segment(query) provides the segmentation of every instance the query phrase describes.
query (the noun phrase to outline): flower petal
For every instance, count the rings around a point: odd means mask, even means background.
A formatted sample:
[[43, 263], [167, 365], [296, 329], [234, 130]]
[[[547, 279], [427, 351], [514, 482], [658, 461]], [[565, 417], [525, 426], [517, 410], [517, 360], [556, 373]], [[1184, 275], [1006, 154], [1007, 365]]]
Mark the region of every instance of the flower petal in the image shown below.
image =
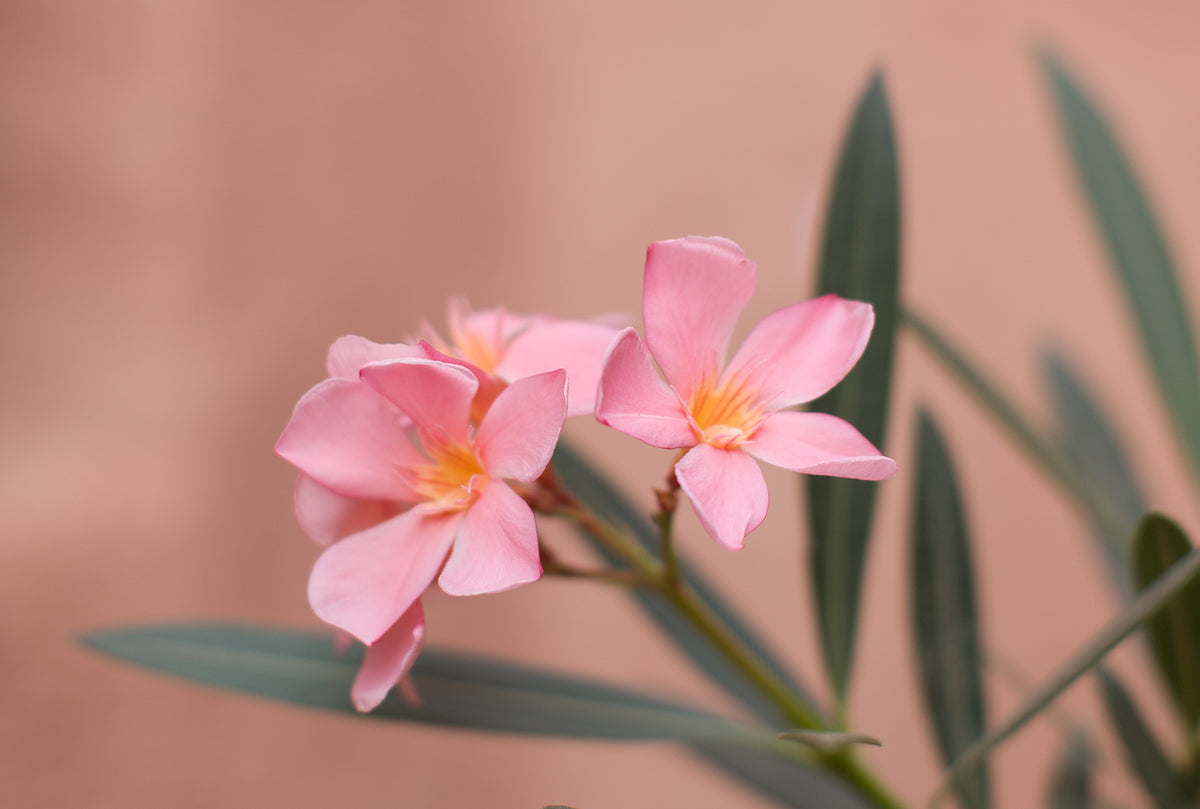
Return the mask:
[[566, 416], [567, 376], [561, 369], [520, 379], [501, 392], [485, 415], [476, 436], [475, 445], [490, 477], [532, 481], [540, 475], [549, 462]]
[[351, 698], [357, 709], [362, 712], [370, 711], [383, 701], [391, 689], [408, 672], [419, 653], [425, 637], [423, 609], [419, 599], [373, 644], [368, 647], [351, 689]]
[[891, 476], [898, 468], [893, 460], [884, 456], [848, 422], [830, 414], [783, 411], [772, 414], [756, 430], [751, 440], [742, 445], [743, 450], [765, 462], [797, 472], [867, 480], [879, 480]]
[[697, 440], [679, 397], [662, 379], [653, 366], [648, 352], [634, 329], [629, 328], [622, 331], [609, 349], [598, 388], [595, 414], [598, 421], [653, 446], [670, 449], [692, 446]]
[[467, 440], [470, 407], [479, 384], [472, 372], [460, 364], [453, 364], [423, 359], [403, 359], [367, 364], [360, 372], [361, 380], [385, 397], [410, 418], [422, 432], [460, 442]]
[[461, 521], [461, 514], [435, 515], [418, 510], [410, 510], [367, 530], [348, 537], [328, 547], [317, 560], [309, 580], [308, 594], [311, 605], [320, 618], [353, 634], [365, 643], [374, 643], [408, 610], [433, 580], [446, 557]]
[[535, 519], [529, 505], [506, 484], [497, 479], [488, 483], [478, 498], [466, 512], [451, 554], [438, 581], [442, 590], [451, 595], [462, 596], [502, 591], [539, 579], [542, 572]]
[[478, 383], [478, 387], [471, 404], [471, 421], [478, 423], [499, 394], [505, 387], [505, 383], [487, 371], [468, 361], [444, 353], [429, 342], [422, 340], [418, 345], [419, 351], [428, 359], [464, 367], [474, 375]]
[[701, 443], [689, 451], [675, 466], [676, 477], [682, 489], [688, 497], [706, 531], [720, 544], [731, 550], [741, 550], [746, 535], [760, 524], [765, 517], [769, 499], [765, 480], [755, 460], [740, 450], [723, 450]]
[[302, 397], [275, 448], [276, 453], [327, 488], [343, 496], [361, 499], [411, 501], [415, 499], [403, 471], [422, 459], [405, 432], [395, 408], [375, 391], [359, 383], [343, 379], [330, 379], [320, 383]]
[[756, 267], [736, 244], [725, 239], [690, 237], [652, 244], [647, 251], [644, 286], [643, 314], [647, 346], [670, 384], [683, 400], [687, 400], [695, 386], [703, 379], [714, 380], [724, 363], [728, 346], [738, 316], [752, 297], [757, 281]]
[[747, 337], [726, 370], [726, 376], [740, 375], [760, 390], [760, 402], [773, 410], [813, 400], [830, 390], [852, 369], [866, 347], [874, 321], [871, 304], [844, 299], [831, 294], [778, 310], [760, 321]]
[[422, 355], [416, 347], [404, 344], [379, 344], [358, 335], [345, 335], [334, 341], [327, 352], [326, 367], [330, 377], [358, 380], [360, 370], [366, 363]]
[[569, 380], [567, 416], [586, 415], [593, 412], [598, 384], [605, 354], [619, 330], [613, 326], [590, 322], [565, 320], [537, 322], [516, 337], [508, 347], [497, 368], [497, 374], [510, 382], [523, 377], [558, 369], [565, 369]]
[[323, 545], [328, 545], [351, 534], [357, 533], [394, 516], [398, 510], [395, 503], [381, 500], [363, 500], [344, 497], [323, 486], [302, 472], [297, 478], [294, 490], [294, 510], [297, 521], [302, 531], [315, 541]]

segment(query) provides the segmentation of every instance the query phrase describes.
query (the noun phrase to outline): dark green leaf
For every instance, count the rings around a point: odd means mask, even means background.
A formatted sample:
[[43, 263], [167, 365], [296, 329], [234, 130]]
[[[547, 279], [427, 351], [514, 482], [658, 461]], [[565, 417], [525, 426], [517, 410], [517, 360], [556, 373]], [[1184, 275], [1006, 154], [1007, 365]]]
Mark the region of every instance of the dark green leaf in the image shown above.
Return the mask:
[[[897, 157], [891, 119], [881, 74], [875, 74], [861, 97], [853, 121], [843, 141], [833, 188], [828, 202], [819, 270], [818, 291], [869, 302], [874, 306], [875, 324], [870, 343], [854, 369], [839, 385], [812, 405], [813, 410], [835, 414], [855, 425], [876, 447], [883, 448], [889, 401], [898, 306], [901, 213]], [[861, 581], [867, 551], [876, 487], [875, 483], [814, 475], [807, 479], [811, 535], [809, 565], [826, 665], [836, 697], [844, 699], [851, 672]]]
[[[1185, 726], [1194, 731], [1200, 718], [1200, 581], [1193, 581], [1168, 602], [1146, 625], [1159, 671], [1174, 697]], [[1160, 515], [1150, 513], [1139, 525], [1132, 544], [1132, 572], [1137, 590], [1144, 589], [1192, 549], [1189, 540], [1176, 523]]]
[[1057, 57], [1045, 52], [1040, 61], [1052, 91], [1059, 120], [1090, 208], [1135, 319], [1143, 347], [1175, 429], [1195, 473], [1200, 476], [1200, 388], [1194, 334], [1184, 303], [1186, 299], [1177, 279], [1178, 274], [1147, 197], [1116, 138], [1097, 107]]
[[1167, 757], [1156, 742], [1126, 690], [1112, 673], [1099, 666], [1096, 671], [1101, 687], [1102, 696], [1112, 724], [1126, 751], [1130, 765], [1144, 787], [1159, 809], [1177, 809], [1190, 805], [1182, 783], [1169, 762]]
[[1093, 805], [1091, 777], [1091, 770], [1093, 754], [1089, 745], [1084, 739], [1072, 738], [1068, 742], [1053, 772], [1048, 794], [1047, 809], [1092, 809]]
[[[630, 593], [656, 625], [713, 681], [750, 708], [769, 725], [776, 727], [787, 726], [786, 717], [702, 634], [668, 601], [655, 592], [637, 588]], [[646, 550], [657, 556], [660, 551], [657, 531], [648, 520], [604, 478], [565, 442], [560, 442], [551, 461], [566, 487], [577, 497], [603, 518], [627, 529]], [[787, 671], [766, 645], [683, 557], [677, 553], [680, 576], [701, 602], [761, 661], [807, 703], [813, 713], [819, 713], [813, 700]], [[581, 531], [583, 537], [609, 564], [620, 565], [621, 559]]]
[[[912, 536], [912, 593], [919, 668], [924, 697], [944, 762], [950, 766], [985, 730], [985, 710], [969, 535], [955, 472], [948, 452], [932, 419], [923, 410], [919, 415], [916, 482]], [[960, 775], [955, 785], [965, 807], [983, 809], [990, 804], [986, 765], [982, 763]]]
[[1093, 518], [1091, 529], [1101, 541], [1107, 560], [1121, 590], [1127, 591], [1125, 575], [1128, 540], [1146, 508], [1145, 501], [1119, 439], [1095, 399], [1063, 356], [1053, 351], [1043, 353], [1043, 363], [1054, 408], [1063, 456], [1096, 500], [1107, 502], [1117, 519], [1111, 526]]
[[695, 753], [739, 780], [744, 784], [781, 805], [795, 809], [875, 809], [875, 805], [838, 778], [826, 772], [798, 764], [778, 756], [764, 755], [743, 747], [702, 743], [692, 743], [689, 747]]
[[[724, 719], [626, 689], [483, 658], [425, 649], [411, 672], [422, 704], [411, 706], [395, 692], [368, 716], [512, 733], [612, 739], [733, 739], [749, 730]], [[230, 625], [170, 625], [107, 630], [84, 635], [81, 642], [114, 658], [202, 684], [311, 707], [356, 714], [349, 698], [350, 686], [363, 656], [361, 646], [339, 655], [329, 635]]]

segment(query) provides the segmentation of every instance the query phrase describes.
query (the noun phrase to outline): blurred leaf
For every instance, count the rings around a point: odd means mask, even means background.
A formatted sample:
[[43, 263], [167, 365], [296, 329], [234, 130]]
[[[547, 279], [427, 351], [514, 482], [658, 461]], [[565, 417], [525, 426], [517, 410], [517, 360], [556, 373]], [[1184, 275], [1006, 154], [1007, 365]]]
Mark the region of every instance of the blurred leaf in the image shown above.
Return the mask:
[[882, 746], [882, 742], [877, 738], [864, 734], [851, 732], [833, 731], [822, 731], [807, 729], [792, 729], [778, 734], [776, 738], [795, 741], [824, 752], [836, 752], [844, 750], [856, 745]]
[[1159, 809], [1177, 809], [1190, 805], [1183, 784], [1171, 766], [1167, 757], [1156, 742], [1126, 690], [1112, 673], [1102, 667], [1098, 667], [1096, 673], [1100, 683], [1102, 696], [1112, 724], [1127, 753], [1131, 767]]
[[1090, 746], [1085, 740], [1078, 738], [1070, 738], [1053, 772], [1048, 794], [1047, 809], [1092, 809], [1093, 804], [1091, 773], [1093, 755]]
[[[1185, 726], [1195, 732], [1200, 713], [1200, 581], [1195, 581], [1177, 593], [1147, 625], [1151, 644], [1159, 670], [1174, 697]], [[1140, 523], [1132, 545], [1132, 573], [1138, 590], [1142, 590], [1192, 550], [1190, 542], [1178, 525], [1163, 516], [1150, 514]]]
[[1053, 351], [1043, 353], [1043, 364], [1053, 404], [1063, 456], [1096, 499], [1106, 501], [1120, 522], [1109, 526], [1092, 518], [1092, 530], [1100, 540], [1120, 591], [1127, 592], [1128, 587], [1125, 576], [1128, 539], [1147, 508], [1140, 489], [1116, 432], [1110, 425], [1099, 404], [1064, 357]]
[[1098, 108], [1056, 55], [1043, 52], [1040, 63], [1052, 91], [1058, 117], [1092, 213], [1138, 327], [1142, 345], [1153, 370], [1161, 395], [1194, 473], [1200, 476], [1200, 383], [1194, 337], [1174, 264], [1151, 207], [1129, 162]]
[[315, 708], [338, 711], [352, 715], [512, 733], [610, 739], [733, 739], [753, 732], [728, 720], [630, 690], [474, 656], [425, 649], [411, 672], [422, 704], [410, 705], [394, 691], [372, 714], [358, 714], [349, 700], [350, 687], [362, 658], [361, 646], [339, 654], [330, 635], [233, 625], [165, 625], [107, 630], [85, 634], [80, 641], [95, 650], [119, 660], [206, 685]]
[[[708, 676], [725, 691], [741, 701], [771, 727], [787, 726], [787, 719], [776, 706], [701, 633], [666, 599], [656, 592], [639, 587], [629, 593], [661, 630]], [[658, 534], [648, 518], [644, 516], [572, 448], [560, 440], [552, 462], [567, 489], [603, 518], [629, 530], [642, 547], [657, 557], [660, 552]], [[788, 685], [809, 706], [812, 713], [820, 715], [814, 701], [782, 665], [766, 645], [683, 557], [677, 551], [679, 575], [697, 597], [775, 676]], [[622, 560], [583, 532], [579, 534], [611, 565], [620, 565]]]
[[807, 766], [801, 766], [778, 756], [764, 755], [743, 747], [692, 742], [690, 749], [763, 795], [783, 806], [799, 809], [878, 809], [853, 788], [829, 773]]
[[[870, 343], [854, 369], [834, 389], [811, 405], [813, 410], [834, 414], [850, 422], [879, 449], [884, 447], [898, 311], [901, 212], [897, 156], [891, 119], [882, 75], [876, 72], [860, 98], [854, 118], [844, 138], [825, 221], [817, 291], [872, 303], [876, 319]], [[832, 477], [806, 476], [811, 534], [809, 563], [826, 666], [837, 700], [844, 701], [852, 666], [862, 573], [866, 558], [876, 487], [876, 483]]]
[[[923, 411], [919, 414], [916, 482], [912, 536], [912, 592], [918, 659], [924, 698], [944, 761], [948, 766], [985, 732], [985, 711], [969, 535], [952, 461], [932, 418]], [[983, 809], [990, 804], [986, 764], [960, 774], [955, 787], [965, 807]]]

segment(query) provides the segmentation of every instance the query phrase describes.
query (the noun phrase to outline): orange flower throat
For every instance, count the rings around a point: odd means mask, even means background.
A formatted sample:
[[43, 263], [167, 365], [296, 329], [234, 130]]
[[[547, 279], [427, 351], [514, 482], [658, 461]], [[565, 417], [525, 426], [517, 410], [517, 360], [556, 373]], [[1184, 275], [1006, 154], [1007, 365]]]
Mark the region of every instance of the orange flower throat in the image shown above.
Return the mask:
[[426, 449], [430, 457], [430, 463], [417, 466], [415, 472], [414, 490], [428, 505], [438, 512], [451, 512], [464, 510], [477, 498], [487, 480], [486, 472], [473, 447], [468, 444], [427, 445]]
[[748, 440], [764, 419], [765, 415], [758, 401], [757, 390], [749, 385], [744, 378], [733, 377], [715, 383], [705, 378], [693, 391], [686, 406], [693, 429], [700, 441], [721, 449], [733, 448]]

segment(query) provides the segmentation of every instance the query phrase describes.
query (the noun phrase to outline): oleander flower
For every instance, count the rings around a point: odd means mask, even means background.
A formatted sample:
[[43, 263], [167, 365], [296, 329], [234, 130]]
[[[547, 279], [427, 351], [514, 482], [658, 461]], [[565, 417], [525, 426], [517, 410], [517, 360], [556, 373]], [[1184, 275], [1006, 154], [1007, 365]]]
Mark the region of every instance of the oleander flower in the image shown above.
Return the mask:
[[[310, 603], [321, 618], [372, 645], [404, 616], [434, 579], [450, 595], [471, 595], [505, 590], [541, 577], [537, 531], [531, 508], [504, 480], [533, 481], [549, 462], [566, 414], [566, 374], [562, 369], [519, 379], [501, 391], [477, 427], [470, 422], [471, 405], [480, 384], [464, 366], [422, 358], [405, 357], [364, 363], [357, 381], [340, 376], [320, 382], [300, 400], [275, 452], [299, 468], [304, 478], [297, 486], [297, 513], [305, 516], [310, 534], [332, 541], [315, 564], [309, 584]], [[357, 501], [385, 511], [346, 513], [346, 501]]]
[[598, 420], [658, 448], [689, 449], [675, 465], [676, 478], [708, 533], [723, 547], [741, 549], [746, 535], [764, 520], [769, 493], [756, 459], [797, 472], [873, 480], [889, 477], [897, 467], [851, 425], [833, 415], [787, 410], [825, 394], [850, 371], [865, 349], [874, 320], [871, 305], [830, 295], [782, 308], [758, 322], [729, 362], [726, 355], [737, 318], [752, 296], [757, 282], [756, 267], [734, 242], [717, 238], [689, 237], [650, 245], [646, 256], [643, 307], [645, 342], [632, 327], [621, 332], [606, 356], [595, 409]]
[[501, 308], [473, 311], [462, 298], [452, 298], [448, 307], [449, 339], [444, 339], [426, 322], [420, 330], [427, 356], [436, 359], [461, 361], [475, 373], [481, 386], [475, 411], [484, 412], [500, 388], [524, 377], [559, 369], [566, 370], [569, 382], [567, 416], [592, 414], [603, 357], [619, 329], [609, 322], [560, 319], [544, 315], [521, 316]]

